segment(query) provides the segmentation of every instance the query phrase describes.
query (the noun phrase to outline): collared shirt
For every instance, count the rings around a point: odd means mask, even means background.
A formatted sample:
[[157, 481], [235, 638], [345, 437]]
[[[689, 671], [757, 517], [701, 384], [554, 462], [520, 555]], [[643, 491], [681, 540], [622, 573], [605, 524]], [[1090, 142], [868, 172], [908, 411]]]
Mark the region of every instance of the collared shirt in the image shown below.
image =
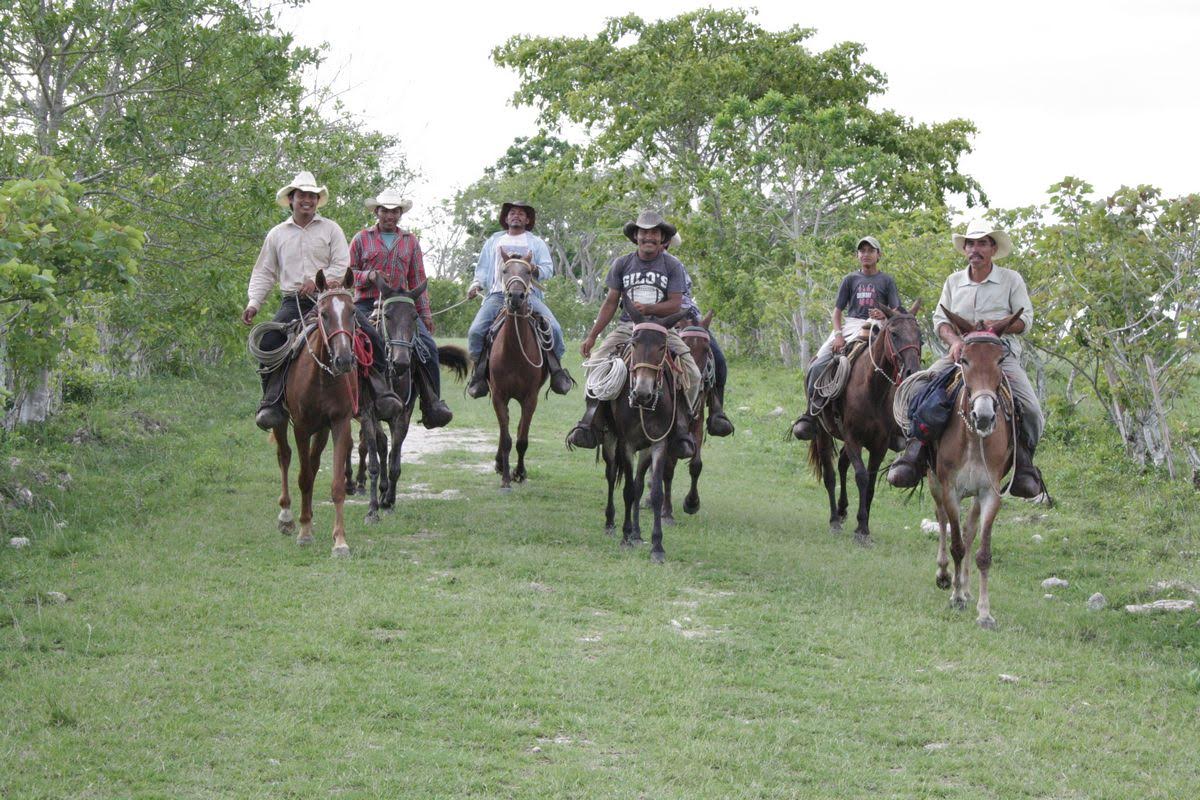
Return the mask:
[[[409, 290], [425, 282], [426, 276], [423, 265], [423, 256], [417, 237], [409, 232], [401, 230], [390, 248], [386, 245], [384, 236], [378, 224], [356, 234], [350, 246], [350, 266], [355, 272], [355, 300], [374, 299], [379, 296], [379, 291], [374, 284], [367, 281], [366, 276], [369, 271], [376, 270], [390, 285]], [[430, 301], [426, 290], [414, 301], [418, 315], [429, 328], [432, 319]]]
[[248, 307], [259, 308], [267, 295], [277, 283], [284, 293], [297, 292], [306, 279], [314, 279], [319, 269], [324, 269], [329, 279], [341, 281], [349, 265], [349, 251], [344, 233], [336, 222], [316, 214], [308, 226], [300, 227], [291, 217], [269, 230], [251, 274], [248, 287]]
[[[496, 231], [483, 245], [477, 264], [473, 283], [489, 294], [503, 291], [503, 284], [499, 281], [496, 268], [497, 262], [497, 243], [506, 235], [507, 231]], [[529, 245], [532, 252], [533, 262], [538, 271], [537, 278], [542, 281], [553, 277], [553, 267], [548, 247], [542, 239], [527, 231]], [[539, 297], [543, 294], [534, 286], [534, 294]]]
[[[935, 333], [942, 323], [953, 325], [940, 308], [943, 306], [971, 323], [999, 320], [1010, 316], [1020, 310], [1026, 333], [1032, 328], [1032, 306], [1024, 280], [1018, 272], [993, 265], [991, 272], [982, 282], [976, 283], [970, 279], [969, 268], [951, 274], [945, 281], [938, 306], [932, 315]], [[1016, 334], [1005, 334], [1002, 338], [1007, 342], [1014, 356], [1020, 357], [1022, 349], [1021, 341]]]

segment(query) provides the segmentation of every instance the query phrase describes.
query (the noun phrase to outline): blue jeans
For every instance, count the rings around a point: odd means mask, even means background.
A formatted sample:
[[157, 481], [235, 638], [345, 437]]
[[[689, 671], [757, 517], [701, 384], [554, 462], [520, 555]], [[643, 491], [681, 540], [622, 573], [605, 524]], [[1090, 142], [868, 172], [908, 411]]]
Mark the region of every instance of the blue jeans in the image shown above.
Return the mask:
[[[505, 304], [503, 292], [492, 292], [485, 297], [468, 331], [468, 349], [471, 359], [477, 360], [482, 352], [486, 335]], [[553, 352], [560, 360], [566, 350], [561, 327], [552, 313], [541, 298], [532, 294], [528, 296], [530, 311], [545, 318], [552, 328], [553, 336]]]
[[[440, 397], [440, 367], [436, 343], [422, 320], [418, 317], [416, 336], [424, 346], [428, 358], [422, 362], [427, 367], [425, 371], [434, 393]], [[376, 300], [368, 298], [355, 301], [359, 322], [370, 337], [378, 359], [376, 363], [381, 364], [384, 357], [384, 344], [380, 335], [369, 323], [368, 319], [376, 304]], [[413, 357], [420, 360], [421, 349], [413, 347]]]

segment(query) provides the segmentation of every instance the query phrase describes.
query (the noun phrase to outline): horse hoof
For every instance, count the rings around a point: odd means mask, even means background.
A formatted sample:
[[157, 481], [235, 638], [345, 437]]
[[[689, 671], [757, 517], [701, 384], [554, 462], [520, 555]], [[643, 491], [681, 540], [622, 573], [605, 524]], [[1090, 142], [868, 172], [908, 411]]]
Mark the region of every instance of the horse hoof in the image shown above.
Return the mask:
[[296, 525], [294, 521], [290, 521], [286, 522], [278, 522], [278, 530], [282, 535], [289, 536], [295, 533], [296, 529]]
[[842, 533], [842, 524], [841, 520], [834, 519], [830, 521], [829, 527], [830, 533], [837, 534]]
[[620, 547], [624, 549], [632, 549], [635, 543], [628, 539], [622, 539], [620, 543]]
[[297, 536], [296, 541], [297, 546], [308, 546], [313, 544], [314, 539], [311, 534], [302, 534]]
[[342, 558], [349, 557], [351, 553], [349, 546], [344, 544], [335, 546], [332, 549], [332, 556], [336, 558]]
[[667, 526], [672, 526], [676, 525], [676, 519], [672, 516], [662, 516], [660, 519], [661, 524]]
[[518, 483], [522, 483], [526, 481], [527, 476], [525, 472], [514, 473], [512, 480]]
[[499, 487], [499, 492], [505, 494], [509, 494], [512, 492], [512, 488], [511, 484], [504, 484]]
[[652, 551], [650, 555], [651, 562], [657, 564], [663, 564], [665, 561], [665, 551]]
[[873, 547], [874, 542], [870, 537], [869, 533], [855, 532], [854, 539], [856, 544], [864, 548], [868, 548]]
[[966, 609], [966, 600], [960, 597], [954, 597], [952, 596], [950, 600], [950, 606], [953, 610], [962, 611]]
[[977, 618], [977, 623], [980, 627], [986, 630], [996, 630], [998, 626], [994, 618], [989, 615]]
[[394, 505], [390, 504], [385, 505], [381, 505], [381, 512], [386, 515], [392, 515], [395, 511]]
[[371, 512], [366, 515], [364, 522], [368, 525], [372, 525], [377, 524], [381, 521], [378, 512]]
[[605, 535], [610, 536], [614, 536], [616, 530], [614, 525], [605, 525]]
[[685, 513], [690, 514], [696, 514], [700, 507], [700, 502], [698, 498], [694, 500], [690, 497], [685, 499], [683, 506]]
[[935, 580], [937, 587], [942, 590], [948, 590], [951, 585], [951, 580], [949, 574], [938, 574]]

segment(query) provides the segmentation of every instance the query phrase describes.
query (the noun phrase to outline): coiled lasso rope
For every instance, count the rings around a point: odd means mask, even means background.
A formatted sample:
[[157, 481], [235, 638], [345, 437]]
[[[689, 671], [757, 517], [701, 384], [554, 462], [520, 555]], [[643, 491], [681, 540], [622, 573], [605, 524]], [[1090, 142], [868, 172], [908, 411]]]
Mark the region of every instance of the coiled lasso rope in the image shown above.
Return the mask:
[[596, 359], [592, 358], [584, 361], [582, 365], [587, 376], [585, 383], [585, 397], [604, 401], [612, 399], [618, 396], [626, 381], [628, 373], [628, 367], [623, 359], [614, 357]]
[[[250, 331], [247, 342], [248, 350], [251, 356], [262, 364], [259, 371], [264, 373], [273, 371], [290, 357], [294, 342], [288, 336], [288, 332], [294, 328], [294, 323], [280, 323], [272, 321], [258, 323]], [[284, 343], [277, 348], [271, 350], [267, 350], [261, 347], [261, 340], [270, 333], [278, 331], [284, 334]]]

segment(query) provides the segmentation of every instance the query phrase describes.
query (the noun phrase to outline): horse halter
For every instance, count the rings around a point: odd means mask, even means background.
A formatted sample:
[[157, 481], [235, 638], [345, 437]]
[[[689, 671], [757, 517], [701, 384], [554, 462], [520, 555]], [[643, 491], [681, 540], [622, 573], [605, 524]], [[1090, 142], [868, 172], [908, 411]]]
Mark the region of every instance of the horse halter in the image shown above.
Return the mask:
[[[631, 406], [651, 411], [656, 409], [658, 400], [662, 393], [663, 371], [667, 363], [669, 351], [664, 341], [662, 358], [658, 363], [642, 362], [633, 363], [629, 365], [628, 372], [631, 378], [638, 369], [651, 369], [655, 374], [654, 384], [655, 388], [652, 403], [647, 406], [635, 402], [633, 391], [633, 380], [629, 381], [629, 401]], [[667, 328], [657, 323], [647, 322], [635, 323], [632, 330], [634, 335], [640, 331], [650, 331], [661, 334], [666, 338], [669, 333]], [[631, 347], [627, 355], [627, 360], [632, 361], [633, 355], [633, 348]]]
[[386, 359], [390, 372], [393, 362], [390, 347], [395, 346], [407, 349], [411, 351], [415, 346], [417, 339], [415, 328], [412, 338], [406, 339], [392, 337], [387, 321], [387, 307], [396, 303], [403, 303], [415, 307], [415, 299], [402, 294], [398, 294], [381, 300], [379, 304], [381, 321], [383, 326], [385, 336], [384, 341], [387, 346]]
[[[1001, 369], [1000, 374], [1001, 382], [996, 389], [981, 389], [975, 392], [966, 384], [964, 368], [959, 363], [958, 367], [964, 378], [963, 382], [962, 401], [959, 405], [958, 412], [971, 432], [979, 435], [966, 412], [973, 407], [975, 402], [981, 398], [990, 398], [998, 412], [1004, 409], [998, 389], [1008, 380]], [[964, 348], [969, 345], [982, 344], [987, 344], [1005, 347], [1005, 341], [990, 330], [966, 333], [963, 337]]]
[[[353, 303], [353, 293], [346, 288], [332, 288], [319, 293], [314, 303], [315, 314], [318, 328], [324, 341], [332, 362], [332, 339], [339, 335], [346, 335], [350, 340], [353, 350], [357, 325], [357, 316], [351, 315], [353, 331], [340, 328], [330, 333], [326, 330], [320, 308], [322, 303], [335, 296], [343, 296]], [[313, 350], [306, 336], [305, 341], [308, 351], [314, 360], [325, 372], [334, 377], [338, 377], [340, 373], [335, 372], [330, 365], [323, 363]]]
[[[508, 299], [513, 293], [513, 286], [519, 283], [527, 298], [534, 284], [533, 279], [527, 275], [518, 275], [509, 275], [504, 278], [504, 293], [506, 301], [506, 309]], [[528, 270], [532, 271], [532, 263], [523, 259], [514, 257], [506, 259], [503, 263], [504, 268], [507, 269], [508, 265], [514, 263], [518, 263], [524, 265]], [[528, 302], [526, 298], [526, 311], [520, 316], [529, 316], [529, 312], [527, 306]]]
[[874, 338], [875, 325], [871, 327], [871, 334], [868, 349], [874, 371], [880, 374], [894, 386], [901, 382], [904, 377], [902, 354], [906, 351], [912, 349], [916, 350], [919, 356], [922, 345], [919, 337], [917, 343], [905, 345], [896, 349], [891, 327], [892, 320], [912, 316], [899, 314], [886, 320], [880, 327], [885, 350], [884, 355], [884, 361], [891, 360], [893, 367], [891, 376], [882, 369], [881, 365], [875, 361], [872, 345]]

